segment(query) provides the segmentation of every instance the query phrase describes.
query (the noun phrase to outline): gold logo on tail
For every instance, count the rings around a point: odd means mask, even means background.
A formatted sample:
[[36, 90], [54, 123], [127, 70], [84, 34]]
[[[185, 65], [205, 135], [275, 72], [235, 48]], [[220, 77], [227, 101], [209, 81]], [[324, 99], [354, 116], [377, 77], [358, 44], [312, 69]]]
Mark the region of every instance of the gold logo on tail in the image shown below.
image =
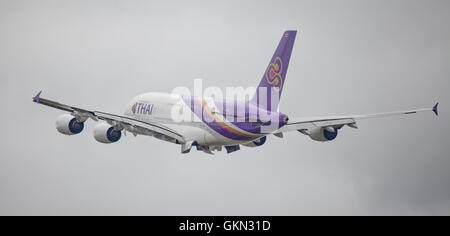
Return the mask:
[[270, 64], [269, 65], [266, 71], [266, 79], [269, 84], [273, 87], [275, 91], [279, 92], [282, 88], [283, 84], [283, 79], [281, 75], [281, 74], [283, 70], [283, 66], [282, 61], [280, 57], [276, 57], [274, 61]]

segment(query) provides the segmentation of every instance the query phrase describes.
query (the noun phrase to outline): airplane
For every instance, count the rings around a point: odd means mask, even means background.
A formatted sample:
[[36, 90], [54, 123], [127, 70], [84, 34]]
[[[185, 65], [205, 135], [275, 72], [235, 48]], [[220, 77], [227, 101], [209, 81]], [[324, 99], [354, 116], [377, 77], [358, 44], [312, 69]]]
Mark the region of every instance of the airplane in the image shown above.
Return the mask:
[[[86, 121], [90, 118], [95, 121], [100, 121], [94, 128], [94, 138], [101, 143], [114, 143], [120, 140], [122, 133], [130, 132], [134, 135], [144, 135], [181, 145], [181, 154], [189, 153], [192, 147], [209, 154], [214, 154], [213, 151], [220, 151], [224, 148], [230, 153], [240, 150], [241, 145], [249, 147], [258, 147], [265, 144], [267, 136], [272, 135], [282, 138], [285, 132], [298, 131], [316, 141], [325, 142], [334, 140], [342, 127], [358, 128], [357, 120], [398, 115], [407, 115], [422, 112], [432, 111], [438, 116], [438, 102], [431, 108], [361, 115], [337, 116], [292, 120], [285, 114], [278, 111], [278, 106], [283, 89], [285, 85], [287, 71], [297, 31], [291, 30], [284, 32], [272, 58], [252, 98], [244, 101], [221, 99], [152, 92], [138, 95], [129, 102], [123, 115], [117, 115], [99, 111], [89, 110], [67, 105], [41, 97], [42, 90], [31, 99], [36, 103], [52, 107], [67, 112], [58, 117], [56, 123], [56, 129], [61, 133], [67, 135], [74, 135], [82, 132]], [[173, 116], [173, 110], [187, 111], [188, 115], [195, 118], [181, 121], [175, 120]], [[238, 110], [242, 111], [242, 115], [235, 115]]]

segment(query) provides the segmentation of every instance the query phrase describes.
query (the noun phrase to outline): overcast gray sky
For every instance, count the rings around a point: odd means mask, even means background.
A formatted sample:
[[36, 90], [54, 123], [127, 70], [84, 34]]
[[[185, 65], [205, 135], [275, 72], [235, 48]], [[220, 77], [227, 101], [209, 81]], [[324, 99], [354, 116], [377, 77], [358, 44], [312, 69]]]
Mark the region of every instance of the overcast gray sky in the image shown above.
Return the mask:
[[[47, 1], [16, 1], [0, 0], [0, 102], [2, 108], [0, 142], [0, 215], [112, 215], [296, 215], [341, 214], [386, 215], [450, 215], [450, 129], [449, 125], [450, 45], [450, 2], [433, 0], [351, 1]], [[440, 116], [436, 118], [430, 113], [411, 116], [360, 121], [358, 130], [343, 128], [335, 142], [318, 143], [297, 132], [286, 134], [284, 139], [269, 136], [267, 144], [259, 148], [246, 148], [231, 155], [220, 153], [213, 157], [196, 151], [181, 156], [179, 146], [143, 136], [122, 138], [118, 143], [107, 145], [97, 143], [92, 136], [93, 122], [88, 120], [84, 133], [69, 137], [57, 133], [54, 123], [61, 111], [32, 103], [30, 98], [43, 88], [43, 97], [86, 108], [121, 114], [130, 98], [140, 93], [151, 91], [169, 92], [176, 86], [192, 87], [194, 78], [203, 78], [206, 86], [257, 86], [282, 34], [286, 29], [299, 30], [280, 106], [281, 111], [293, 117], [366, 113], [426, 107], [440, 101]]]

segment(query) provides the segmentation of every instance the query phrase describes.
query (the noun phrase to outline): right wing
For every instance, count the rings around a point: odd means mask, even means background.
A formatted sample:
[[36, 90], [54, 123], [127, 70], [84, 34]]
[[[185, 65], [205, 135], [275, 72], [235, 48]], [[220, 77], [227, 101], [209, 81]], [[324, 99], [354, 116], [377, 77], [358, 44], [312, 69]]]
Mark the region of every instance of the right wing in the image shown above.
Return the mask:
[[40, 91], [33, 99], [34, 102], [61, 110], [69, 112], [75, 117], [76, 117], [78, 121], [83, 122], [90, 118], [95, 121], [101, 120], [105, 121], [118, 130], [125, 130], [130, 132], [134, 134], [139, 134], [151, 136], [167, 141], [182, 144], [186, 142], [185, 138], [182, 135], [171, 129], [158, 123], [145, 122], [129, 117], [118, 115], [97, 111], [92, 111], [71, 106], [59, 103], [51, 100], [45, 99], [40, 97], [42, 91]]
[[338, 129], [345, 125], [353, 128], [357, 128], [356, 122], [358, 120], [384, 117], [400, 115], [406, 115], [413, 114], [421, 112], [426, 112], [433, 111], [438, 116], [438, 102], [431, 108], [418, 109], [412, 110], [381, 113], [361, 115], [339, 116], [328, 117], [314, 118], [300, 119], [288, 122], [287, 124], [273, 133], [280, 133], [297, 130], [301, 132], [303, 131], [307, 131], [311, 129], [320, 127], [325, 128], [329, 127], [338, 128]]

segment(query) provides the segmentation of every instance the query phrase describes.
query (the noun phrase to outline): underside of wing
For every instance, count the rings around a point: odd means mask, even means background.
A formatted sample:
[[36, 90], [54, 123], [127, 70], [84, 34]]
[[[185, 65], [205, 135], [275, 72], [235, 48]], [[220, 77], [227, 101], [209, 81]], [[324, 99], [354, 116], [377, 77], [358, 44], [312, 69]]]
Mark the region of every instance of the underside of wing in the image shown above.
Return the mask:
[[154, 123], [145, 122], [128, 117], [111, 114], [97, 111], [94, 111], [95, 116], [102, 120], [104, 120], [112, 126], [120, 130], [125, 130], [134, 134], [138, 134], [152, 136], [162, 140], [181, 144], [186, 142], [183, 136], [175, 131], [163, 125]]
[[165, 141], [176, 143], [185, 143], [185, 139], [182, 135], [171, 129], [161, 124], [141, 121], [134, 118], [97, 111], [93, 111], [72, 106], [67, 105], [40, 97], [41, 93], [40, 91], [33, 99], [34, 102], [61, 110], [69, 112], [71, 115], [65, 114], [59, 117], [57, 121], [57, 128], [61, 133], [69, 135], [80, 133], [84, 126], [85, 121], [90, 118], [95, 121], [101, 120], [105, 121], [108, 125], [104, 124], [99, 124], [94, 131], [94, 137], [100, 142], [107, 143], [116, 142], [120, 137], [122, 131], [131, 133], [135, 135], [139, 134], [144, 135], [152, 136]]
[[339, 129], [346, 125], [352, 128], [358, 128], [357, 123], [358, 120], [402, 115], [406, 115], [415, 114], [421, 112], [426, 112], [433, 111], [438, 116], [438, 102], [432, 108], [428, 108], [411, 110], [391, 112], [360, 115], [340, 116], [313, 118], [299, 119], [290, 121], [289, 123], [274, 132], [274, 134], [278, 135], [284, 133], [284, 132], [295, 131], [295, 130], [307, 135], [312, 139], [318, 141], [330, 141], [336, 138]]

